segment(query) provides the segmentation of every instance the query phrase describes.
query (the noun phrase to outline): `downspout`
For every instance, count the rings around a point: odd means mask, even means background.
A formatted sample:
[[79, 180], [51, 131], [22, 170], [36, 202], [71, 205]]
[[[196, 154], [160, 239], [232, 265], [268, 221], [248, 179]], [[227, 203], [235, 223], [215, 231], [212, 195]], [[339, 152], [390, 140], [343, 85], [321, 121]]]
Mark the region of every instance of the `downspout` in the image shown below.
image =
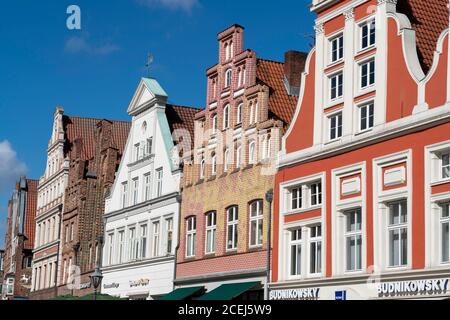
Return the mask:
[[265, 300], [269, 300], [269, 285], [271, 281], [271, 252], [272, 244], [271, 233], [272, 227], [271, 229], [272, 221], [272, 211], [273, 193], [273, 189], [272, 189], [266, 192], [266, 200], [269, 204], [268, 213], [268, 224], [267, 245], [267, 262], [266, 279], [265, 290], [264, 294]]
[[178, 212], [178, 221], [177, 240], [177, 244], [175, 250], [174, 268], [173, 283], [173, 290], [175, 290], [175, 282], [177, 271], [177, 257], [180, 246], [181, 226], [181, 206], [182, 198], [181, 191], [180, 193], [176, 198], [179, 205]]
[[60, 264], [61, 236], [61, 230], [63, 223], [63, 206], [64, 205], [60, 204], [59, 213], [59, 218], [60, 228], [58, 228], [58, 240], [59, 238], [58, 244], [58, 248], [57, 252], [58, 252], [56, 261], [55, 276], [55, 283], [54, 281], [55, 289], [54, 287], [55, 297], [59, 296], [58, 295], [58, 271]]

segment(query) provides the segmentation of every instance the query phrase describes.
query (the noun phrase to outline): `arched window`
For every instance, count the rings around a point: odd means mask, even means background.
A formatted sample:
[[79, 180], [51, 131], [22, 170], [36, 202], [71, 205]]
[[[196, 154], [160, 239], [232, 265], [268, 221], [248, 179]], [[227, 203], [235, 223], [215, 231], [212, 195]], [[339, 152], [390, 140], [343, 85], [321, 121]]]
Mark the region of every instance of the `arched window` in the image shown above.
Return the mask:
[[214, 135], [217, 131], [217, 127], [218, 121], [217, 115], [214, 115], [212, 119], [212, 132]]
[[217, 173], [217, 157], [215, 153], [212, 153], [211, 160], [211, 173], [214, 177]]
[[242, 83], [242, 69], [240, 68], [238, 68], [238, 87], [241, 87]]
[[204, 179], [205, 175], [205, 160], [203, 156], [202, 156], [200, 160], [200, 179]]
[[229, 47], [228, 43], [225, 43], [225, 60], [228, 61], [229, 59]]
[[240, 168], [242, 164], [242, 147], [240, 146], [238, 146], [236, 150], [236, 168]]
[[224, 172], [228, 172], [229, 168], [230, 160], [230, 151], [231, 150], [227, 149], [224, 154]]
[[223, 128], [224, 130], [229, 128], [230, 122], [230, 106], [228, 105], [226, 105], [223, 112]]
[[255, 164], [256, 162], [256, 143], [255, 141], [251, 141], [249, 145], [249, 163], [251, 164]]
[[232, 81], [232, 69], [228, 69], [225, 74], [225, 84], [226, 88], [227, 88], [231, 87]]
[[229, 45], [230, 50], [230, 54], [229, 58], [232, 59], [234, 55], [234, 46], [232, 40]]
[[241, 124], [242, 122], [242, 117], [243, 103], [239, 103], [237, 107], [236, 122], [236, 124]]
[[254, 115], [254, 108], [253, 103], [250, 103], [249, 110], [250, 108], [249, 124], [250, 125], [254, 124], [253, 123]]
[[262, 158], [265, 159], [270, 158], [270, 150], [271, 146], [269, 145], [271, 144], [270, 139], [271, 139], [269, 134], [263, 138], [262, 153]]

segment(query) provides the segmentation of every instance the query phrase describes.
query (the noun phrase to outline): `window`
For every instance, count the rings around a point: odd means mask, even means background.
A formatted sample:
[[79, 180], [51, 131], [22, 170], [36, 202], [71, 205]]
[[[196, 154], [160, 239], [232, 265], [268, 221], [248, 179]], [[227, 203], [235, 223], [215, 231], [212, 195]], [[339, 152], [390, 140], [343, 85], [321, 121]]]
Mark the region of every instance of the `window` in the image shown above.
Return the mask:
[[360, 120], [360, 131], [364, 131], [374, 127], [374, 106], [373, 102], [368, 104], [364, 105], [359, 108]]
[[141, 230], [140, 249], [140, 258], [145, 259], [147, 258], [147, 234], [148, 230], [147, 225], [141, 225]]
[[134, 148], [135, 156], [135, 161], [138, 161], [140, 158], [140, 144], [138, 143], [139, 144], [135, 144]]
[[291, 209], [293, 210], [297, 210], [302, 208], [303, 206], [303, 189], [301, 186], [291, 190]]
[[137, 205], [138, 201], [138, 196], [139, 184], [139, 180], [140, 179], [136, 178], [134, 180], [133, 178], [132, 191], [132, 203], [133, 205]]
[[229, 69], [226, 71], [225, 78], [225, 82], [226, 88], [227, 88], [231, 87], [232, 81], [232, 71], [233, 70]]
[[256, 144], [253, 140], [249, 145], [249, 163], [251, 164], [255, 164], [256, 162]]
[[[67, 283], [67, 261], [68, 260], [64, 259], [63, 266], [63, 283]], [[41, 272], [41, 268], [39, 268], [40, 270]], [[41, 273], [40, 271], [39, 274]]]
[[316, 226], [310, 228], [310, 274], [317, 274], [321, 273], [322, 261], [322, 230], [320, 225]]
[[122, 208], [125, 208], [127, 205], [127, 198], [128, 184], [129, 183], [126, 182], [122, 183], [121, 192], [121, 204]]
[[202, 157], [200, 163], [200, 179], [204, 179], [205, 177], [205, 161], [204, 157]]
[[237, 250], [238, 242], [238, 206], [234, 206], [227, 209], [227, 251]]
[[153, 140], [154, 139], [151, 138], [147, 139], [146, 149], [145, 153], [146, 151], [146, 156], [148, 156], [152, 154]]
[[338, 113], [330, 117], [329, 119], [330, 141], [335, 140], [341, 137], [342, 137], [342, 131], [343, 133], [342, 126], [342, 113]]
[[148, 173], [144, 175], [144, 201], [149, 201], [151, 197], [151, 173]]
[[[69, 226], [67, 223], [65, 226], [65, 243], [68, 243], [69, 241]], [[45, 221], [43, 224], [43, 230], [45, 230]]]
[[242, 147], [240, 146], [238, 146], [236, 150], [236, 168], [240, 168], [242, 164]]
[[186, 258], [190, 258], [195, 256], [196, 244], [196, 217], [191, 217], [187, 219], [186, 224]]
[[450, 261], [450, 239], [449, 235], [450, 217], [450, 203], [446, 203], [441, 205], [441, 229], [442, 257], [441, 259], [442, 263], [449, 263]]
[[212, 119], [212, 134], [216, 134], [217, 132], [218, 124], [218, 120], [217, 115], [214, 115]]
[[72, 221], [71, 226], [71, 228], [70, 241], [74, 241], [74, 224]]
[[389, 205], [389, 224], [388, 228], [389, 240], [389, 267], [395, 267], [406, 266], [408, 262], [408, 243], [407, 209], [407, 205], [406, 200], [404, 201], [397, 202]]
[[341, 72], [339, 73], [334, 75], [330, 77], [330, 98], [331, 100], [335, 100], [341, 98], [343, 95], [343, 73]]
[[231, 150], [227, 149], [224, 154], [224, 171], [225, 173], [228, 172], [229, 168], [230, 160], [230, 151]]
[[[121, 264], [123, 261], [124, 246], [125, 236], [125, 232], [123, 231], [119, 231], [118, 236], [118, 245], [117, 260], [118, 264]], [[91, 264], [92, 254], [92, 245], [90, 245], [89, 250], [90, 251], [89, 256], [89, 264]]]
[[315, 183], [310, 186], [311, 194], [311, 206], [314, 206], [322, 204], [322, 186], [321, 182], [316, 182], [318, 183]]
[[331, 40], [331, 61], [332, 63], [342, 59], [343, 58], [344, 50], [344, 38], [342, 34], [338, 36]]
[[346, 226], [345, 227], [345, 240], [346, 262], [346, 271], [357, 271], [362, 270], [362, 217], [361, 210], [357, 209], [345, 213]]
[[236, 124], [238, 125], [242, 123], [242, 117], [243, 103], [239, 103], [237, 107]]
[[271, 139], [270, 135], [266, 135], [263, 139], [262, 148], [262, 157], [263, 159], [267, 159], [270, 158], [271, 152]]
[[134, 228], [130, 228], [129, 231], [129, 260], [131, 261], [135, 260], [136, 254], [136, 229]]
[[153, 243], [152, 251], [152, 255], [153, 257], [157, 257], [159, 256], [160, 240], [160, 222], [158, 221], [153, 223], [153, 234], [152, 245]]
[[373, 19], [365, 23], [360, 26], [361, 34], [361, 49], [365, 49], [375, 45], [376, 37], [376, 30], [375, 19]]
[[450, 153], [448, 153], [442, 155], [442, 177], [443, 179], [447, 179], [450, 178]]
[[216, 234], [217, 220], [217, 216], [215, 212], [211, 212], [206, 215], [206, 236], [205, 253], [208, 254], [213, 254], [215, 251]]
[[360, 65], [361, 75], [360, 73], [361, 79], [361, 84], [360, 82], [361, 89], [364, 89], [375, 84], [375, 60], [371, 60], [369, 61], [364, 63]]
[[228, 105], [226, 105], [223, 112], [223, 128], [224, 130], [229, 128], [230, 124], [230, 106]]
[[114, 248], [113, 244], [114, 238], [114, 234], [109, 234], [108, 237], [108, 265], [113, 265], [113, 248]]
[[163, 168], [160, 168], [156, 170], [156, 197], [160, 197], [162, 196], [163, 178]]
[[293, 230], [289, 233], [291, 234], [290, 245], [290, 275], [293, 276], [300, 276], [301, 274], [302, 254], [302, 229], [300, 228], [298, 229]]
[[211, 172], [212, 176], [215, 176], [217, 173], [217, 157], [215, 153], [213, 153], [211, 157]]
[[259, 200], [251, 203], [250, 206], [250, 247], [255, 247], [262, 246], [263, 242], [263, 201]]
[[173, 243], [173, 218], [168, 218], [166, 221], [166, 237], [167, 241], [166, 254], [170, 255], [171, 253], [172, 255]]

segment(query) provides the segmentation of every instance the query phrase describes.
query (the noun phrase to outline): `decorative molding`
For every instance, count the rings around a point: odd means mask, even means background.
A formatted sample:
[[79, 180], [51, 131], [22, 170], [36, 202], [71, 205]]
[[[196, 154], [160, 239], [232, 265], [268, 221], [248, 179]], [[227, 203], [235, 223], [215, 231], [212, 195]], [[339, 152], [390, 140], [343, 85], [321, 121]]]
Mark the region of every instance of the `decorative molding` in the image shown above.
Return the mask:
[[345, 20], [348, 21], [353, 20], [355, 19], [354, 10], [355, 9], [351, 8], [350, 9], [344, 12]]
[[316, 24], [314, 27], [314, 31], [315, 29], [316, 36], [320, 35], [324, 33], [324, 25], [322, 22], [321, 24]]
[[398, 0], [377, 0], [379, 6], [380, 5], [384, 4], [387, 3], [385, 4], [390, 4], [397, 5]]

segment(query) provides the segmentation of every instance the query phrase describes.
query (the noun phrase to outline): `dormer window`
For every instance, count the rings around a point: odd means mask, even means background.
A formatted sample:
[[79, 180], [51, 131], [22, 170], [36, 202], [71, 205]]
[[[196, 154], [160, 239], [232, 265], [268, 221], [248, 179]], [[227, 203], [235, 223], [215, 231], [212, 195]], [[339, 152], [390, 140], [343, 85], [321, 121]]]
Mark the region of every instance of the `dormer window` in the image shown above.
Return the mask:
[[225, 74], [225, 86], [226, 88], [230, 88], [232, 83], [232, 70], [230, 69], [228, 69]]
[[368, 21], [361, 25], [360, 24], [361, 36], [361, 49], [363, 50], [375, 45], [376, 39], [376, 30], [375, 19], [373, 19]]
[[344, 42], [344, 38], [342, 34], [340, 34], [340, 35], [334, 38], [330, 41], [331, 43], [331, 63], [333, 63], [343, 59], [344, 51], [344, 46], [343, 48]]

